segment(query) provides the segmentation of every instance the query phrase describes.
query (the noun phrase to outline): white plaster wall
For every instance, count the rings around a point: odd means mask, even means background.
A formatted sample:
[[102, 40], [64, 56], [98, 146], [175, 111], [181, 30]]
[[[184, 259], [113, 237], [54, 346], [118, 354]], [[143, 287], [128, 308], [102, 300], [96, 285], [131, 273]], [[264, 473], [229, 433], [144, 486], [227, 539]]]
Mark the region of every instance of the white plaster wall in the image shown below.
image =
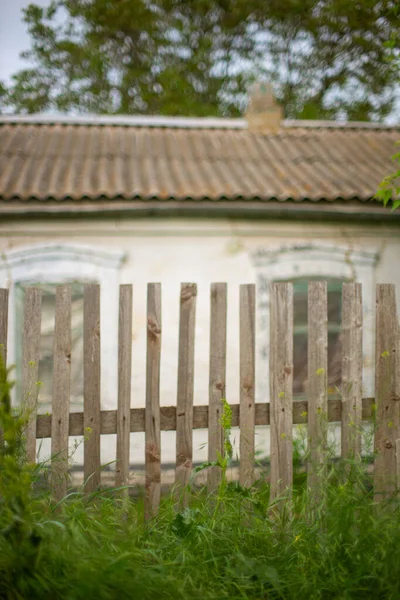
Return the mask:
[[[161, 405], [171, 405], [176, 403], [179, 307], [179, 284], [185, 281], [198, 283], [195, 365], [195, 404], [206, 404], [208, 399], [209, 333], [209, 292], [211, 282], [222, 281], [228, 282], [227, 398], [230, 403], [238, 403], [239, 375], [239, 303], [239, 284], [257, 282], [257, 270], [251, 255], [258, 250], [309, 242], [330, 244], [351, 249], [375, 249], [379, 259], [373, 270], [373, 283], [400, 283], [400, 270], [397, 266], [400, 247], [400, 228], [391, 227], [336, 224], [318, 224], [310, 222], [247, 221], [176, 219], [160, 220], [154, 219], [136, 220], [123, 218], [91, 221], [20, 221], [12, 223], [0, 223], [0, 267], [7, 256], [8, 250], [51, 242], [80, 244], [106, 250], [124, 252], [126, 258], [114, 280], [118, 283], [133, 283], [134, 294], [132, 393], [132, 406], [145, 406], [146, 288], [148, 282], [162, 282], [162, 332]], [[116, 379], [115, 360], [101, 366], [107, 377], [107, 395], [102, 398], [103, 408], [116, 408]], [[173, 433], [165, 432], [162, 436], [162, 462], [174, 462], [175, 441]], [[131, 459], [134, 464], [144, 460], [144, 435], [135, 433], [131, 438]], [[197, 431], [195, 435], [194, 460], [207, 459], [207, 432]], [[104, 463], [115, 459], [115, 436], [102, 436], [102, 459]], [[263, 450], [268, 451], [268, 435], [264, 428], [257, 431], [257, 442]], [[116, 351], [117, 330], [108, 337], [107, 344]], [[74, 456], [77, 461], [81, 460], [82, 452], [80, 447]], [[373, 347], [364, 351], [373, 359]], [[48, 444], [43, 444], [43, 453], [48, 452]], [[400, 307], [400, 287], [397, 296]]]

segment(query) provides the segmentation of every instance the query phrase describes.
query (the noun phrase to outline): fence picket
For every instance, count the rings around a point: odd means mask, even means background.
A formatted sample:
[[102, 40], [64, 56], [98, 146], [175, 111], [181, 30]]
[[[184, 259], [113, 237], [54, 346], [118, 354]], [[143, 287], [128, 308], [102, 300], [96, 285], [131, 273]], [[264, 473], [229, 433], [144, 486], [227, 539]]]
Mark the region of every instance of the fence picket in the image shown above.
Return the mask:
[[397, 438], [395, 444], [396, 465], [396, 487], [398, 493], [400, 490], [400, 438]]
[[[117, 487], [128, 485], [129, 471], [130, 435], [130, 414], [131, 392], [131, 371], [132, 349], [132, 298], [133, 294], [132, 285], [120, 285], [119, 296], [119, 318], [118, 341], [118, 397], [117, 420], [116, 463], [116, 476], [115, 483]], [[126, 489], [123, 494], [127, 496], [128, 490]]]
[[158, 512], [160, 500], [161, 472], [160, 441], [160, 369], [161, 347], [161, 284], [151, 282], [148, 286], [147, 305], [147, 353], [145, 431], [145, 461], [146, 483], [145, 510], [145, 518], [148, 519]]
[[100, 375], [101, 371], [100, 358], [100, 286], [96, 284], [86, 284], [84, 288], [84, 437], [84, 470], [85, 490], [90, 493], [96, 490], [100, 484], [100, 436], [101, 404]]
[[[3, 362], [3, 367], [6, 368], [7, 366], [7, 344], [8, 322], [8, 289], [0, 288], [0, 358]], [[4, 440], [3, 436], [3, 432], [0, 426], [0, 447], [3, 447]]]
[[53, 493], [56, 500], [60, 500], [65, 496], [67, 489], [68, 465], [69, 416], [70, 402], [71, 351], [71, 287], [66, 285], [57, 287], [56, 292], [54, 346], [53, 357], [54, 361], [53, 374], [53, 391], [52, 406], [51, 471]]
[[271, 501], [281, 495], [286, 489], [292, 485], [293, 476], [292, 455], [292, 416], [293, 404], [292, 399], [293, 377], [293, 287], [291, 283], [275, 283], [271, 285], [269, 370], [270, 378], [270, 413], [271, 429], [270, 433], [271, 447], [270, 453], [271, 469]]
[[362, 395], [362, 368], [363, 364], [362, 345], [362, 329], [363, 323], [362, 300], [362, 288], [360, 283], [344, 283], [342, 289], [342, 437], [342, 457], [359, 459], [361, 455], [361, 437]]
[[39, 382], [38, 378], [39, 370], [39, 356], [41, 325], [41, 290], [34, 288], [26, 288], [25, 292], [24, 315], [22, 373], [22, 399], [21, 404], [28, 413], [28, 422], [25, 430], [26, 444], [26, 457], [29, 462], [35, 462], [36, 454], [36, 421], [37, 405], [39, 390]]
[[308, 287], [308, 425], [309, 447], [309, 458], [307, 480], [308, 486], [312, 491], [317, 492], [320, 475], [326, 462], [328, 408], [327, 395], [328, 356], [327, 313], [327, 282], [309, 282]]
[[8, 321], [8, 295], [9, 297], [8, 289], [0, 288], [0, 352], [5, 366], [7, 363], [7, 343]]
[[[217, 460], [218, 454], [223, 455], [224, 435], [221, 420], [223, 412], [223, 399], [225, 399], [226, 383], [226, 332], [227, 310], [227, 283], [212, 283], [211, 288], [210, 336], [209, 394], [208, 449], [208, 459], [210, 463]], [[208, 473], [208, 489], [213, 492], [218, 486], [221, 480], [221, 469], [217, 467], [210, 467]]]
[[255, 424], [255, 284], [240, 285], [240, 457], [239, 480], [241, 486], [252, 486], [254, 479]]
[[374, 482], [375, 496], [377, 500], [387, 497], [396, 489], [396, 440], [398, 436], [400, 421], [399, 358], [399, 330], [396, 305], [395, 286], [388, 284], [379, 284], [376, 289], [376, 369], [375, 373], [376, 401], [375, 457], [374, 466]]
[[[193, 404], [194, 380], [195, 321], [197, 285], [193, 283], [182, 283], [180, 297], [180, 312], [178, 366], [176, 431], [176, 491], [178, 498], [182, 492], [182, 487], [188, 486], [192, 470], [193, 444]], [[182, 498], [182, 503], [186, 506], [186, 494]]]

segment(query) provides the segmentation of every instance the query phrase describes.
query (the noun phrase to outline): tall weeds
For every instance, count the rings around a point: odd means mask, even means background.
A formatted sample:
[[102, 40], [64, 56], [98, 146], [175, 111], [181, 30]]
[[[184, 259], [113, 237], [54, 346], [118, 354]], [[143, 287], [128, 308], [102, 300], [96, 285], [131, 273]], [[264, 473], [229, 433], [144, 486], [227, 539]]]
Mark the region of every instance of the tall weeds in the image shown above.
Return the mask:
[[[400, 596], [400, 519], [398, 507], [387, 509], [383, 504], [378, 512], [373, 500], [371, 483], [364, 463], [331, 464], [325, 473], [319, 505], [312, 505], [303, 476], [298, 474], [288, 500], [290, 511], [270, 511], [268, 485], [260, 479], [250, 491], [228, 481], [225, 475], [231, 456], [229, 406], [224, 408], [225, 447], [217, 462], [224, 472], [217, 502], [203, 490], [191, 489], [189, 506], [178, 512], [173, 495], [163, 499], [159, 515], [144, 525], [140, 503], [132, 500], [127, 507], [111, 490], [99, 490], [88, 499], [79, 492], [71, 492], [57, 508], [49, 496], [35, 488], [36, 470], [24, 462], [22, 437], [25, 421], [23, 414], [14, 414], [10, 405], [10, 386], [5, 368], [2, 364], [0, 370], [1, 423], [5, 440], [0, 456], [0, 599], [14, 600], [59, 599], [77, 600], [152, 599], [294, 599], [298, 600], [331, 599], [379, 599], [398, 600]], [[302, 450], [297, 446], [295, 456], [299, 467], [301, 462]]]

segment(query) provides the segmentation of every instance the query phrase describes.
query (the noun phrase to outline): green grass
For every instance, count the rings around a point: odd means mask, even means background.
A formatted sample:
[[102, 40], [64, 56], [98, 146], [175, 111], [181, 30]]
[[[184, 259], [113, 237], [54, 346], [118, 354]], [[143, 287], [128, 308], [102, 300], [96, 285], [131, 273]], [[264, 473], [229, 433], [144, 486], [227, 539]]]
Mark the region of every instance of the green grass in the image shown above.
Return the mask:
[[[398, 501], [375, 506], [365, 465], [347, 465], [347, 475], [344, 479], [343, 465], [332, 463], [325, 474], [317, 502], [307, 491], [304, 475], [296, 476], [292, 495], [271, 507], [268, 486], [260, 480], [250, 492], [224, 480], [218, 494], [208, 497], [205, 490], [192, 490], [190, 507], [178, 512], [172, 496], [164, 498], [158, 516], [145, 525], [143, 518], [143, 507], [140, 501], [122, 502], [112, 490], [101, 491], [88, 498], [75, 491], [57, 505], [33, 484], [42, 474], [40, 469], [24, 464], [21, 433], [25, 418], [10, 415], [9, 388], [4, 370], [0, 373], [1, 417], [6, 443], [0, 454], [0, 599], [80, 600], [149, 599], [317, 599], [400, 599], [400, 514]], [[226, 461], [221, 459], [222, 469], [226, 468]]]
[[175, 598], [255, 598], [331, 599], [400, 598], [400, 533], [399, 512], [388, 506], [377, 509], [370, 495], [357, 480], [342, 486], [331, 479], [318, 503], [313, 505], [304, 488], [298, 489], [282, 514], [268, 506], [268, 488], [261, 485], [251, 493], [229, 484], [217, 501], [200, 494], [194, 495], [191, 507], [178, 513], [171, 498], [164, 499], [158, 518], [145, 525], [140, 504], [131, 501], [126, 509], [110, 492], [100, 492], [87, 499], [78, 493], [70, 495], [56, 512], [48, 497], [32, 498], [21, 511], [18, 502], [10, 512], [2, 510], [0, 521], [0, 598], [54, 599]]

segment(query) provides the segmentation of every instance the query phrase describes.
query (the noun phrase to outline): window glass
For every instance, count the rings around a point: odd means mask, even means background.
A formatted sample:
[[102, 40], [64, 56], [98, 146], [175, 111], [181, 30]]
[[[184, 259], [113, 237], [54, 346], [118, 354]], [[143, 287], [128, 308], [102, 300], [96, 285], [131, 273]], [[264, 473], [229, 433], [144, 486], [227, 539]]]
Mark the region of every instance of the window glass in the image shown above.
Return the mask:
[[[294, 343], [293, 347], [294, 365], [294, 376], [293, 389], [294, 397], [299, 399], [305, 396], [307, 392], [308, 366], [308, 283], [311, 279], [292, 281], [294, 294]], [[342, 281], [324, 278], [328, 285], [328, 393], [334, 397], [341, 382], [341, 337]]]
[[[53, 385], [53, 355], [55, 312], [55, 297], [57, 284], [41, 284], [37, 286], [42, 290], [42, 310], [41, 329], [39, 375], [40, 386], [39, 397], [39, 409], [44, 413], [51, 405]], [[83, 283], [72, 283], [71, 288], [72, 297], [71, 316], [71, 343], [72, 347], [71, 358], [71, 406], [82, 404], [83, 400]], [[22, 331], [23, 325], [24, 291], [26, 286], [19, 284], [16, 288], [16, 315], [17, 365], [16, 363], [18, 388], [17, 387], [18, 398], [21, 398], [22, 348]]]

